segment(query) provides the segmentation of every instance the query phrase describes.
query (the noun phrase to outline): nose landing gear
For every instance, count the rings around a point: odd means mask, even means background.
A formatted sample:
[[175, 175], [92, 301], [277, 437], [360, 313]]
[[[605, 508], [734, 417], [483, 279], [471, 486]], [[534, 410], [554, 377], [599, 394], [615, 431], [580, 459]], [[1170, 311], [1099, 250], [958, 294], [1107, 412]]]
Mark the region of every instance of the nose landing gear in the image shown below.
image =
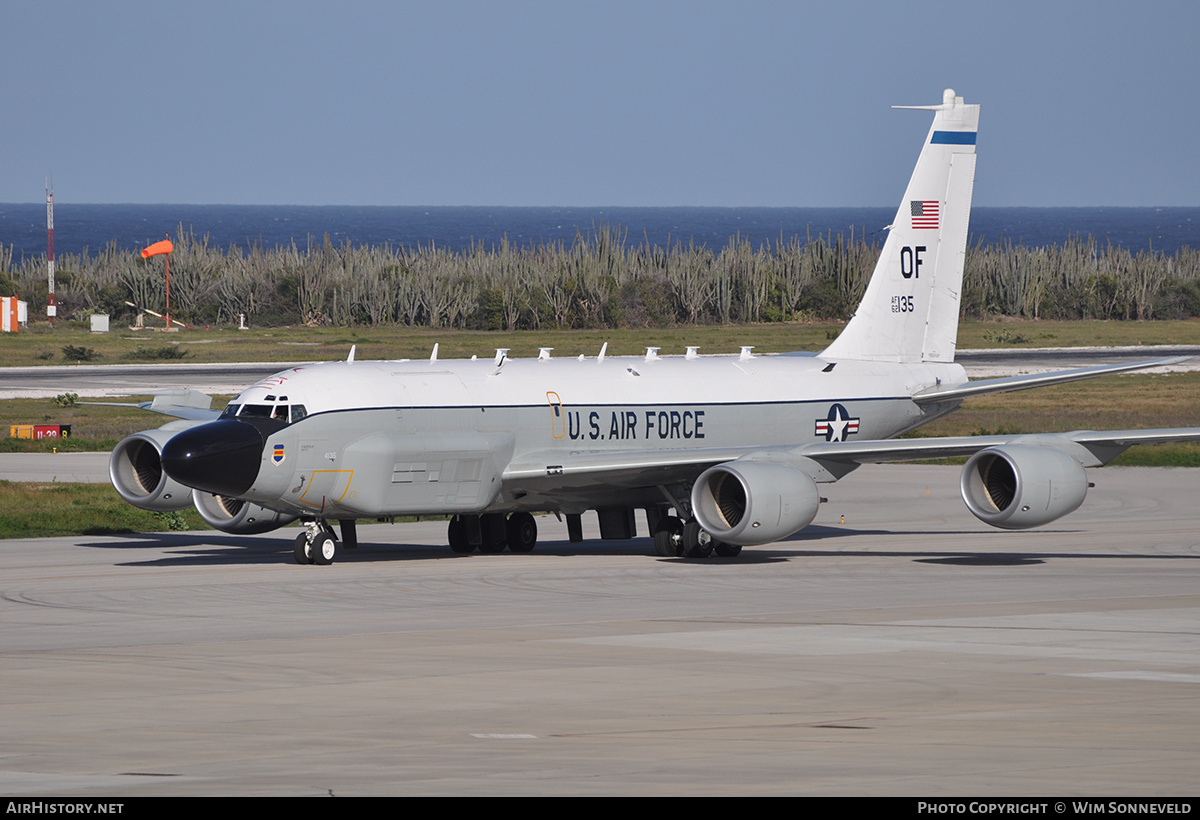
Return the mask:
[[[337, 540], [329, 523], [322, 519], [315, 519], [304, 522], [305, 531], [297, 536], [294, 543], [294, 558], [298, 564], [305, 564], [331, 565], [335, 560], [339, 551]], [[340, 521], [344, 546], [348, 549], [355, 549], [357, 545], [355, 522], [351, 520]]]

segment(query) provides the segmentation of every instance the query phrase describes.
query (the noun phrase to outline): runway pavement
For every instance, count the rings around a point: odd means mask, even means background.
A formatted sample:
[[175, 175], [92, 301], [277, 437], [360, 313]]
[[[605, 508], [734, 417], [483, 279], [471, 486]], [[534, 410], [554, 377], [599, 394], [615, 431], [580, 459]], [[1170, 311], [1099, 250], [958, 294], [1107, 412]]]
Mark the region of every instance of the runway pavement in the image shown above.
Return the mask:
[[0, 453], [0, 478], [10, 481], [33, 482], [106, 483], [110, 480], [108, 469], [110, 452], [65, 452], [61, 453]]
[[200, 533], [0, 541], [0, 792], [9, 795], [711, 794], [1104, 795], [1194, 795], [1200, 764], [1200, 524], [1195, 471], [1127, 468], [1089, 471], [1094, 486], [1082, 510], [1044, 529], [1022, 532], [993, 531], [971, 517], [957, 497], [957, 467], [869, 466], [833, 486], [813, 527], [780, 544], [745, 550], [739, 560], [690, 561], [654, 558], [649, 540], [568, 544], [563, 525], [544, 517], [540, 547], [531, 555], [455, 556], [444, 546], [444, 523], [361, 526], [362, 547], [330, 567], [298, 566], [291, 559], [291, 529], [256, 538]]

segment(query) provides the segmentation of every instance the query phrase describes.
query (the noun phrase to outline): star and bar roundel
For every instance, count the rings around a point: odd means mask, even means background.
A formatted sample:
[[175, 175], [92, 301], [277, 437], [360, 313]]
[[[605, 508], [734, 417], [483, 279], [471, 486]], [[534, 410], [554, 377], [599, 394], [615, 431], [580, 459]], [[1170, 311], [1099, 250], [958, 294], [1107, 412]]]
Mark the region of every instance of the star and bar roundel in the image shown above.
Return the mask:
[[834, 403], [830, 408], [826, 418], [815, 420], [815, 435], [824, 437], [826, 441], [844, 441], [849, 436], [859, 432], [860, 418], [856, 417], [851, 418], [845, 407], [839, 403]]

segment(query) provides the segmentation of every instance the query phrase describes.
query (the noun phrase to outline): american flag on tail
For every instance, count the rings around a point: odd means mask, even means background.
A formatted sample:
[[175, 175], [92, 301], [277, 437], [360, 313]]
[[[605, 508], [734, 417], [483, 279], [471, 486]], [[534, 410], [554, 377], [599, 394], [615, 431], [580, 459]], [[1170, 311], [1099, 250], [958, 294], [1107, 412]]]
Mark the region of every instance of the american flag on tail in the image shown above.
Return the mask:
[[911, 223], [913, 229], [938, 229], [939, 223], [940, 203], [936, 201], [914, 201], [910, 202], [911, 208]]

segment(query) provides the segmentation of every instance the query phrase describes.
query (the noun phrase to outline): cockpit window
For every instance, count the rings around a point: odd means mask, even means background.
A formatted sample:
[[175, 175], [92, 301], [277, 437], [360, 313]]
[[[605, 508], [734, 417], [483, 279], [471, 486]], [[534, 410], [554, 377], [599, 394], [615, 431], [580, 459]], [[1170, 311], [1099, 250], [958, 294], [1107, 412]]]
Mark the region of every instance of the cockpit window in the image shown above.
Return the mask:
[[241, 411], [238, 415], [242, 417], [272, 418], [275, 409], [275, 405], [259, 404], [247, 404], [242, 407]]
[[290, 423], [294, 423], [306, 417], [307, 413], [305, 406], [300, 404], [290, 405], [285, 403], [271, 404], [241, 404], [229, 403], [221, 414], [221, 418], [232, 418], [236, 417], [251, 418], [268, 418]]

